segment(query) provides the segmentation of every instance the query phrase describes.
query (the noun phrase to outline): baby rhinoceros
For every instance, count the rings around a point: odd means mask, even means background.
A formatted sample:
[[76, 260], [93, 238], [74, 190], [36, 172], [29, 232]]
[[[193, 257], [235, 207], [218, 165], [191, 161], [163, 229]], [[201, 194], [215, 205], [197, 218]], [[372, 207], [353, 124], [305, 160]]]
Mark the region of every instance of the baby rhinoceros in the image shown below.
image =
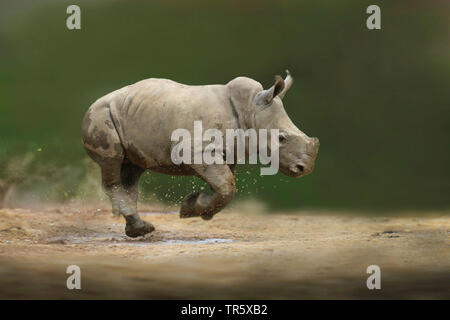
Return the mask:
[[[277, 140], [279, 169], [284, 174], [291, 177], [301, 177], [312, 172], [320, 143], [317, 138], [310, 138], [295, 126], [284, 109], [282, 100], [294, 80], [288, 72], [286, 79], [276, 76], [274, 85], [265, 91], [260, 83], [247, 77], [238, 77], [223, 85], [209, 85], [193, 86], [181, 84], [167, 79], [150, 78], [125, 87], [108, 94], [91, 105], [83, 120], [82, 127], [82, 136], [85, 149], [91, 158], [100, 166], [103, 186], [112, 203], [112, 210], [115, 215], [123, 215], [126, 220], [125, 234], [131, 237], [142, 236], [155, 230], [153, 225], [141, 219], [137, 212], [138, 180], [146, 169], [171, 175], [193, 175], [202, 179], [210, 185], [212, 192], [195, 192], [185, 197], [180, 210], [180, 217], [201, 217], [206, 220], [210, 219], [231, 201], [236, 191], [234, 171], [238, 151], [234, 153], [234, 159], [207, 164], [203, 162], [181, 163], [173, 161], [173, 152], [177, 142], [172, 140], [172, 135], [175, 130], [183, 128], [195, 134], [194, 122], [201, 121], [203, 130], [214, 129], [220, 131], [225, 138], [227, 130], [268, 130], [277, 129], [278, 135], [269, 139]], [[247, 145], [244, 158], [249, 156]], [[267, 141], [269, 151], [272, 144]], [[204, 148], [202, 141], [199, 148]]]

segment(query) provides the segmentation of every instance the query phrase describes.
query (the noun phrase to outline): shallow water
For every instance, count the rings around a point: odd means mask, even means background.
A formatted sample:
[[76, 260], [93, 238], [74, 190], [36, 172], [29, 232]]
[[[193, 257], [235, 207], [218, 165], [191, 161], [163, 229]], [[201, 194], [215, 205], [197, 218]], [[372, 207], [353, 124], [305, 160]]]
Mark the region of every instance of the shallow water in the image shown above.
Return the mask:
[[229, 243], [234, 241], [231, 239], [218, 238], [196, 239], [162, 239], [156, 240], [149, 238], [131, 239], [125, 236], [114, 234], [97, 234], [99, 235], [87, 236], [79, 236], [57, 237], [50, 238], [45, 242], [48, 244], [80, 244], [97, 243], [101, 242], [109, 244], [131, 246], [147, 246], [157, 244], [164, 244], [168, 245], [177, 244], [208, 244]]
[[173, 239], [153, 241], [149, 242], [141, 241], [127, 241], [116, 243], [115, 242], [116, 245], [135, 246], [146, 246], [158, 244], [172, 245], [175, 244], [208, 244], [229, 243], [234, 241], [230, 239], [212, 238], [208, 238], [210, 239], [193, 239], [189, 240], [181, 239]]

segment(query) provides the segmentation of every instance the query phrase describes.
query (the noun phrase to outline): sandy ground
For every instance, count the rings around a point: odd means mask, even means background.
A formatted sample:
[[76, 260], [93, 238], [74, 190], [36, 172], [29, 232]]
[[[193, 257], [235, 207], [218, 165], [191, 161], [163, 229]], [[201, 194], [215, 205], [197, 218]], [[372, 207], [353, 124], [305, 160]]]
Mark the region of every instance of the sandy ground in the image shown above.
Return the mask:
[[[198, 219], [180, 219], [175, 212], [161, 212], [150, 209], [141, 216], [155, 225], [156, 230], [152, 235], [132, 240], [124, 235], [124, 221], [111, 215], [108, 209], [61, 207], [42, 210], [18, 209], [0, 209], [0, 298], [39, 299], [55, 298], [74, 299], [110, 298], [179, 299], [343, 299], [351, 298], [372, 299], [410, 298], [415, 299], [450, 298], [450, 215], [446, 212], [428, 213], [424, 216], [376, 217], [347, 215], [341, 212], [319, 212], [307, 211], [294, 214], [266, 214], [242, 208], [219, 214], [211, 222]], [[370, 265], [378, 265], [381, 269], [381, 290], [368, 290], [366, 284], [367, 277], [366, 268]], [[74, 264], [81, 268], [81, 290], [68, 290], [66, 268]]]

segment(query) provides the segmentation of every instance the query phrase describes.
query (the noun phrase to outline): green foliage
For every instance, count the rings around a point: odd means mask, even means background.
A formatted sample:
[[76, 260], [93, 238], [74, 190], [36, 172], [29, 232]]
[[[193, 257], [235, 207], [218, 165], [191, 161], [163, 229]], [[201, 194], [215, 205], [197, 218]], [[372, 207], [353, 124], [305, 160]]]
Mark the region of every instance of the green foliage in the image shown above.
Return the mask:
[[[448, 15], [440, 3], [398, 1], [381, 3], [382, 30], [370, 31], [365, 28], [367, 1], [321, 1], [232, 1], [220, 2], [188, 1], [138, 1], [79, 1], [82, 11], [82, 31], [70, 31], [65, 28], [66, 8], [71, 1], [41, 1], [27, 8], [17, 9], [4, 16], [0, 25], [0, 157], [21, 155], [41, 149], [34, 161], [42, 167], [57, 166], [60, 182], [50, 194], [58, 197], [65, 192], [70, 198], [80, 194], [86, 172], [85, 154], [80, 141], [81, 119], [91, 103], [108, 92], [148, 77], [164, 77], [190, 84], [225, 83], [239, 75], [249, 76], [269, 87], [275, 74], [282, 74], [288, 67], [296, 80], [285, 100], [285, 107], [293, 120], [306, 134], [320, 137], [321, 147], [314, 174], [301, 179], [290, 179], [282, 176], [260, 177], [256, 168], [244, 166], [238, 169], [239, 197], [255, 196], [277, 209], [311, 207], [370, 209], [449, 208], [449, 126], [450, 76], [448, 28]], [[147, 174], [141, 182], [143, 200], [156, 198], [176, 202], [196, 185], [203, 186], [194, 178], [174, 178], [157, 174]]]

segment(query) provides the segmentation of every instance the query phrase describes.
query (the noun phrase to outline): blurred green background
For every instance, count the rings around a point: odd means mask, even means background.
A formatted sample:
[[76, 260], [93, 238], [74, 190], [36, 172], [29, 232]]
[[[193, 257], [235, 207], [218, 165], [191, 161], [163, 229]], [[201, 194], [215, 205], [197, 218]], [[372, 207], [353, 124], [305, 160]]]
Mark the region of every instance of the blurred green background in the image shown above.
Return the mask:
[[[164, 77], [188, 84], [225, 83], [237, 76], [244, 75], [258, 80], [266, 87], [272, 85], [274, 74], [282, 74], [287, 67], [296, 79], [284, 102], [287, 112], [299, 128], [309, 135], [320, 137], [321, 147], [314, 174], [301, 179], [291, 179], [281, 175], [260, 177], [258, 168], [243, 165], [238, 171], [238, 198], [256, 197], [273, 209], [328, 208], [378, 211], [389, 210], [448, 209], [450, 204], [449, 161], [450, 70], [449, 3], [444, 1], [338, 1], [332, 0], [296, 1], [76, 1], [81, 8], [81, 30], [71, 31], [66, 28], [66, 8], [74, 1], [0, 1], [0, 176], [4, 187], [12, 183], [16, 194], [22, 194], [24, 199], [57, 201], [77, 198], [94, 199], [99, 196], [98, 170], [87, 158], [80, 139], [81, 119], [91, 103], [106, 93], [148, 77]], [[177, 178], [151, 173], [144, 176], [140, 183], [142, 200], [160, 199], [175, 204], [191, 190], [203, 186], [196, 178]], [[366, 9], [371, 3], [381, 6], [382, 30], [366, 29]]]

